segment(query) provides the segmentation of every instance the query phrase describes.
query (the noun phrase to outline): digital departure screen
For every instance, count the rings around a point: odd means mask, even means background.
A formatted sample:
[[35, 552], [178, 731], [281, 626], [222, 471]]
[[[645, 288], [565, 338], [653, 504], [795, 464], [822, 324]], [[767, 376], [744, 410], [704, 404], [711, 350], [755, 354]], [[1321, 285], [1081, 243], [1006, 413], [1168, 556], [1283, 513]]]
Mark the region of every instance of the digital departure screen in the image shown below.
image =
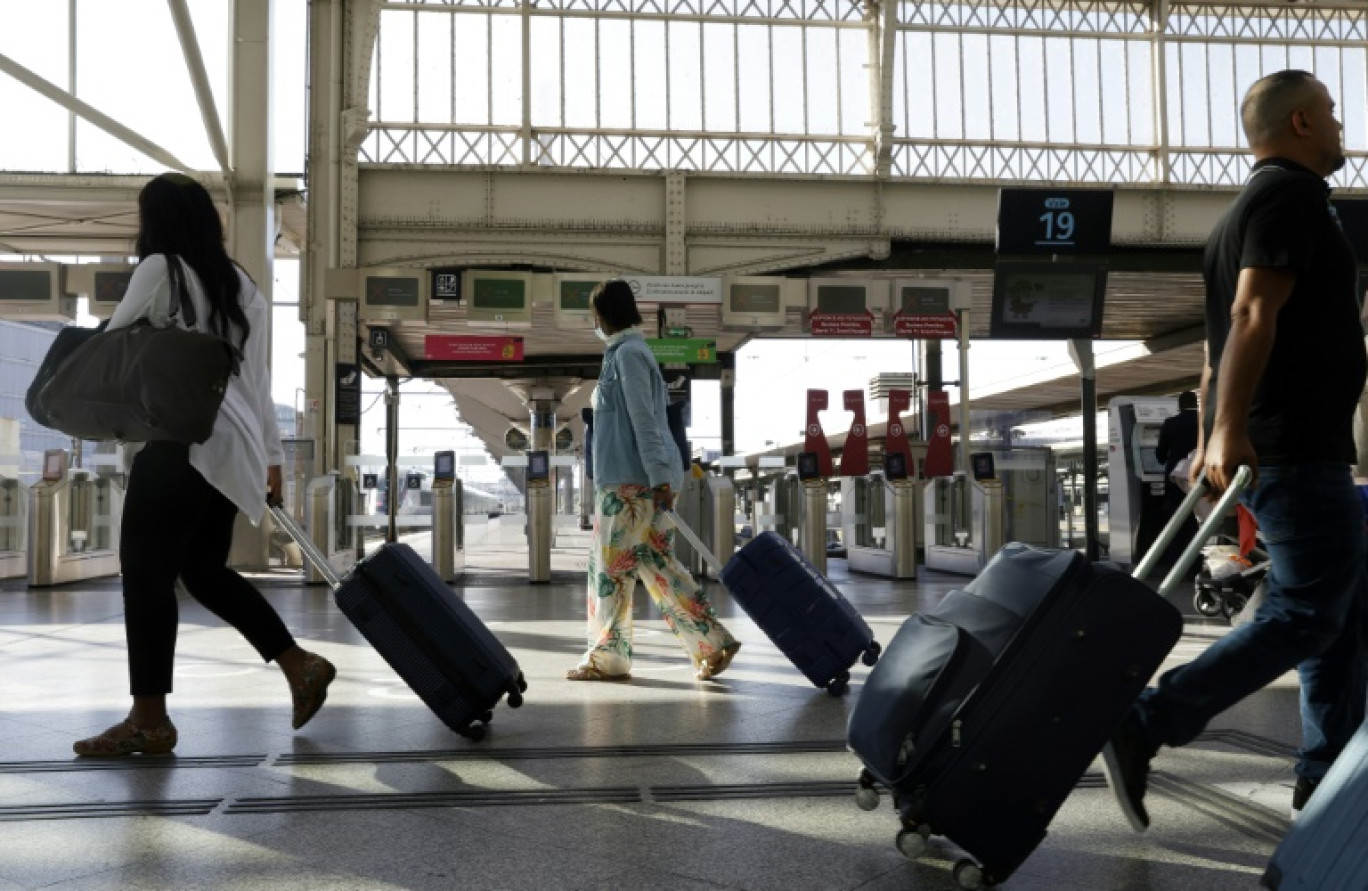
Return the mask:
[[376, 307], [419, 307], [421, 299], [420, 279], [416, 277], [365, 276], [365, 300], [368, 305]]
[[782, 311], [782, 292], [780, 284], [744, 284], [738, 283], [731, 286], [729, 296], [730, 311], [737, 313], [756, 314], [768, 314]]
[[46, 481], [60, 481], [65, 478], [68, 464], [68, 453], [64, 450], [46, 450], [44, 456], [42, 479]]
[[1027, 264], [999, 263], [994, 272], [994, 285], [990, 324], [990, 337], [1043, 340], [1084, 338], [1095, 338], [1101, 335], [1106, 278], [1105, 268], [1095, 265], [1069, 264]]
[[598, 283], [592, 281], [578, 280], [565, 280], [560, 282], [557, 297], [559, 309], [566, 311], [586, 311], [590, 309], [590, 298]]
[[21, 269], [9, 268], [0, 270], [0, 301], [14, 301], [39, 302], [51, 299], [53, 292], [53, 272], [45, 269]]
[[930, 315], [945, 314], [951, 312], [950, 299], [950, 289], [943, 287], [931, 287], [905, 286], [900, 289], [898, 311], [914, 315]]
[[526, 282], [520, 279], [475, 278], [473, 292], [470, 298], [471, 307], [476, 309], [520, 311], [527, 305], [527, 291]]
[[861, 285], [846, 286], [842, 285], [820, 285], [817, 289], [816, 311], [820, 313], [840, 315], [863, 315], [867, 309], [867, 289]]
[[545, 451], [532, 451], [528, 453], [527, 477], [528, 481], [549, 479], [549, 454]]
[[117, 272], [107, 271], [98, 271], [93, 274], [93, 287], [90, 299], [97, 304], [110, 305], [116, 305], [121, 301], [134, 273], [130, 270]]
[[434, 456], [434, 479], [441, 481], [450, 481], [455, 479], [455, 452], [449, 451], [437, 451]]
[[988, 452], [971, 454], [970, 459], [973, 477], [977, 481], [991, 480], [996, 478], [994, 454]]

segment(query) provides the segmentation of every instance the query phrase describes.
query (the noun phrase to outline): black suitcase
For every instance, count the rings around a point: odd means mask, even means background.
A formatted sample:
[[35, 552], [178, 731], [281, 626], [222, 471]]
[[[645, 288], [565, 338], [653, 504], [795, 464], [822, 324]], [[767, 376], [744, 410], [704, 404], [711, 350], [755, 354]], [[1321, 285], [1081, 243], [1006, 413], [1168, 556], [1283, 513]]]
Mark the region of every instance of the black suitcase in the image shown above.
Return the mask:
[[420, 698], [451, 729], [473, 740], [482, 739], [498, 701], [507, 693], [509, 707], [520, 707], [526, 683], [516, 661], [472, 611], [410, 546], [389, 542], [357, 564], [345, 578], [339, 579], [321, 552], [283, 509], [272, 506], [271, 514], [333, 588], [334, 601], [353, 624]]
[[673, 511], [669, 513], [673, 523], [705, 561], [717, 571], [719, 579], [746, 613], [812, 683], [836, 697], [848, 690], [849, 670], [857, 660], [874, 666], [881, 650], [869, 626], [844, 596], [791, 543], [772, 531], [763, 532], [740, 549], [724, 567], [717, 558]]
[[[878, 806], [877, 784], [891, 789], [902, 826], [896, 844], [907, 857], [921, 856], [931, 835], [943, 835], [974, 858], [957, 862], [954, 876], [962, 888], [983, 888], [1006, 880], [1044, 840], [1049, 823], [1181, 635], [1184, 621], [1179, 611], [1141, 581], [1182, 524], [1172, 522], [1131, 576], [1070, 550], [1048, 550], [1015, 543], [1005, 546], [967, 587], [950, 592], [930, 614], [913, 614], [896, 634], [865, 683], [848, 721], [847, 742], [864, 763], [856, 801], [867, 810]], [[1244, 470], [1164, 581], [1161, 592], [1175, 585], [1207, 536], [1242, 491], [1249, 472]], [[1175, 517], [1186, 516], [1198, 497], [1195, 493]]]

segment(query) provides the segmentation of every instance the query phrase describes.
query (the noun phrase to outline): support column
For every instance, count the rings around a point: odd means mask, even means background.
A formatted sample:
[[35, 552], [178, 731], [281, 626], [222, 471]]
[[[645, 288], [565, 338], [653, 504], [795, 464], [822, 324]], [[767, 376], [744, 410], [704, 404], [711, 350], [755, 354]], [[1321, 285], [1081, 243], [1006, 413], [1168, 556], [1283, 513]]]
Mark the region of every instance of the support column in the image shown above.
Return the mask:
[[666, 201], [664, 274], [669, 275], [684, 275], [688, 273], [686, 231], [687, 216], [686, 177], [683, 171], [673, 170], [667, 172], [665, 176]]
[[[736, 355], [730, 353], [719, 353], [720, 375], [721, 452], [723, 456], [731, 456], [735, 454], [735, 381]], [[734, 476], [734, 468], [728, 468], [726, 476]]]
[[272, 290], [274, 245], [276, 230], [273, 180], [271, 116], [271, 77], [270, 29], [273, 0], [232, 0], [232, 42], [229, 55], [230, 160], [231, 166], [229, 248], [235, 259], [256, 281], [269, 302]]
[[326, 269], [340, 267], [340, 168], [342, 148], [342, 115], [346, 66], [345, 11], [343, 0], [313, 0], [310, 8], [308, 166], [307, 244], [304, 250], [299, 318], [306, 326], [304, 436], [315, 441], [316, 474], [340, 467], [332, 421], [333, 396], [328, 333], [329, 307], [324, 285]]

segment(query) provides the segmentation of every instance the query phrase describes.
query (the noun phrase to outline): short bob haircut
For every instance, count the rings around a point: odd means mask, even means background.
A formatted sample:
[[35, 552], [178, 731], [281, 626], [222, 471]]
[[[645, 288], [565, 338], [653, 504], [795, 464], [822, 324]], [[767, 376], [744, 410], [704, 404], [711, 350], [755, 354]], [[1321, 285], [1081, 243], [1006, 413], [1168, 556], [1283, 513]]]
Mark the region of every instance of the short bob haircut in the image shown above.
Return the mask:
[[643, 324], [643, 320], [636, 304], [632, 288], [625, 280], [613, 279], [600, 284], [592, 293], [590, 299], [592, 306], [600, 319], [616, 331]]

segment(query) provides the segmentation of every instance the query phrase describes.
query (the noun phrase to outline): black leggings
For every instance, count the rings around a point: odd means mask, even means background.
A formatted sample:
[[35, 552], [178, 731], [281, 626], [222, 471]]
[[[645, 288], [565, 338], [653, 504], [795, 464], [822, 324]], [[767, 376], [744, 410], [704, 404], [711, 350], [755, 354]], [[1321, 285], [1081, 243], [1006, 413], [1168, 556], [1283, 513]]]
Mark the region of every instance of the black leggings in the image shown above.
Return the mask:
[[295, 644], [279, 615], [254, 586], [226, 565], [238, 508], [189, 464], [189, 446], [171, 442], [153, 442], [137, 454], [131, 471], [122, 518], [120, 545], [131, 692], [135, 697], [170, 694], [179, 615], [175, 585], [178, 575], [191, 595], [210, 611], [237, 629], [268, 663]]

